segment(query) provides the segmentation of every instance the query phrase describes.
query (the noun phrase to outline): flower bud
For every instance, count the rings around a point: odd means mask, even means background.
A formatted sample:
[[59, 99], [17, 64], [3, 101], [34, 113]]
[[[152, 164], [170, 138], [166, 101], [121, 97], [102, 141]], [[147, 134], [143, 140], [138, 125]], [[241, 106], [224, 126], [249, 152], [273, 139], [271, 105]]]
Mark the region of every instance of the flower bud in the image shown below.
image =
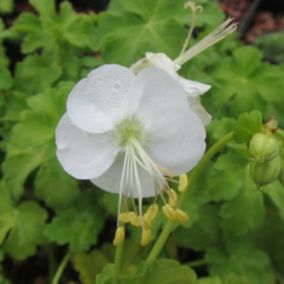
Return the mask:
[[114, 245], [116, 246], [123, 242], [125, 237], [125, 231], [124, 227], [119, 227], [116, 229], [115, 236], [113, 242]]
[[278, 140], [273, 136], [269, 133], [258, 133], [253, 136], [253, 137], [250, 142], [249, 147], [249, 153], [252, 161], [257, 162], [263, 162], [271, 160], [280, 154], [280, 144]]
[[251, 176], [255, 183], [259, 186], [267, 185], [267, 184], [271, 183], [279, 177], [281, 169], [281, 160], [280, 156], [277, 156], [272, 159], [264, 162], [250, 162], [249, 167], [250, 176]]

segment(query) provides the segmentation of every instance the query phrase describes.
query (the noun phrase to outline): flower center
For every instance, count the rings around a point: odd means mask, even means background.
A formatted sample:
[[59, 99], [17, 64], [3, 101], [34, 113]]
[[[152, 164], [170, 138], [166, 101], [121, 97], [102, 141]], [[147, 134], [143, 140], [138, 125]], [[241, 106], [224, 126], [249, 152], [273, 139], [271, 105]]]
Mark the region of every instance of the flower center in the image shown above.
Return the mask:
[[131, 117], [124, 119], [117, 124], [115, 128], [115, 138], [118, 142], [119, 146], [124, 147], [128, 145], [130, 141], [134, 139], [142, 143], [145, 138], [145, 136], [143, 132], [143, 126], [141, 122], [135, 117]]

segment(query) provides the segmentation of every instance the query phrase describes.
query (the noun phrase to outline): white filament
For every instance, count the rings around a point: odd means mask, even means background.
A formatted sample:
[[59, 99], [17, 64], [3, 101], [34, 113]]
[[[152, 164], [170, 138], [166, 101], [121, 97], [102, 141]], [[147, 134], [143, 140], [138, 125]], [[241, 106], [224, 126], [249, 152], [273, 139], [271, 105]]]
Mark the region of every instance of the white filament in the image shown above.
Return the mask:
[[206, 36], [200, 41], [195, 45], [190, 48], [178, 57], [174, 62], [180, 65], [181, 65], [185, 63], [206, 49], [220, 41], [232, 33], [237, 30], [237, 24], [233, 22], [234, 18], [228, 18], [227, 20], [220, 25], [212, 32]]

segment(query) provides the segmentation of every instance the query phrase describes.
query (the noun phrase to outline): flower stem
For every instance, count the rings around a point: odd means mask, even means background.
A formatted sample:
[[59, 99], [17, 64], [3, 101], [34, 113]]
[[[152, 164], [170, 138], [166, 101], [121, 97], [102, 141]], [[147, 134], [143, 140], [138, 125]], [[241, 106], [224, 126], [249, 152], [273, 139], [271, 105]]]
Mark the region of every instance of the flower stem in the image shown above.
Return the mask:
[[[183, 204], [187, 197], [189, 190], [194, 184], [202, 172], [205, 168], [208, 162], [233, 139], [234, 133], [230, 132], [224, 136], [218, 141], [213, 145], [211, 147], [197, 165], [190, 176], [187, 190], [181, 194], [179, 205], [181, 208]], [[152, 264], [156, 259], [159, 255], [172, 230], [175, 223], [170, 221], [168, 221], [163, 228], [163, 229], [159, 236], [146, 260], [147, 264]]]
[[52, 284], [58, 284], [66, 266], [68, 263], [71, 257], [71, 253], [69, 251], [64, 257], [61, 262], [55, 274], [51, 283]]
[[121, 269], [122, 263], [123, 250], [124, 246], [124, 240], [122, 243], [116, 246], [115, 256], [114, 269], [113, 279], [112, 284], [116, 284], [117, 282], [119, 273]]

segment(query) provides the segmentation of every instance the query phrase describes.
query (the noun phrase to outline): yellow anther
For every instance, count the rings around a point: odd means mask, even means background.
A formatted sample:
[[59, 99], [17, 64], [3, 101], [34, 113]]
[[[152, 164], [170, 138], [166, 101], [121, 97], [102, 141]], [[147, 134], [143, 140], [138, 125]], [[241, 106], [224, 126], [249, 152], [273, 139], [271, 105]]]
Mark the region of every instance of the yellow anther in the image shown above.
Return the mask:
[[188, 178], [187, 174], [183, 174], [179, 176], [179, 180], [178, 191], [183, 192], [187, 189], [188, 185]]
[[114, 241], [113, 239], [113, 244], [116, 246], [123, 242], [125, 237], [125, 231], [124, 227], [121, 227], [121, 226], [117, 228], [115, 234]]
[[159, 209], [158, 205], [156, 204], [152, 204], [152, 206], [151, 204], [144, 215], [144, 219], [148, 221], [148, 222], [152, 222], [154, 220], [158, 213]]
[[163, 206], [162, 209], [164, 214], [170, 221], [174, 221], [176, 218], [176, 213], [174, 209], [168, 204], [167, 204]]
[[135, 213], [133, 212], [134, 213], [130, 215], [130, 221], [131, 225], [138, 227], [141, 226], [142, 222], [142, 218]]
[[163, 167], [158, 165], [157, 168], [158, 166], [158, 168], [164, 176], [169, 178], [173, 177], [173, 175], [170, 171]]
[[144, 229], [142, 230], [141, 243], [140, 241], [141, 246], [146, 246], [151, 240], [152, 235], [151, 234], [151, 229]]
[[189, 217], [187, 213], [184, 211], [180, 209], [176, 209], [175, 211], [176, 215], [176, 219], [181, 223], [184, 224], [188, 222], [189, 221]]
[[175, 207], [177, 205], [178, 197], [176, 191], [172, 189], [169, 189], [168, 192], [169, 200], [169, 204], [173, 207]]
[[119, 221], [125, 223], [129, 223], [131, 220], [131, 216], [132, 216], [134, 212], [133, 212], [129, 211], [131, 212], [127, 212], [121, 213], [119, 215]]

